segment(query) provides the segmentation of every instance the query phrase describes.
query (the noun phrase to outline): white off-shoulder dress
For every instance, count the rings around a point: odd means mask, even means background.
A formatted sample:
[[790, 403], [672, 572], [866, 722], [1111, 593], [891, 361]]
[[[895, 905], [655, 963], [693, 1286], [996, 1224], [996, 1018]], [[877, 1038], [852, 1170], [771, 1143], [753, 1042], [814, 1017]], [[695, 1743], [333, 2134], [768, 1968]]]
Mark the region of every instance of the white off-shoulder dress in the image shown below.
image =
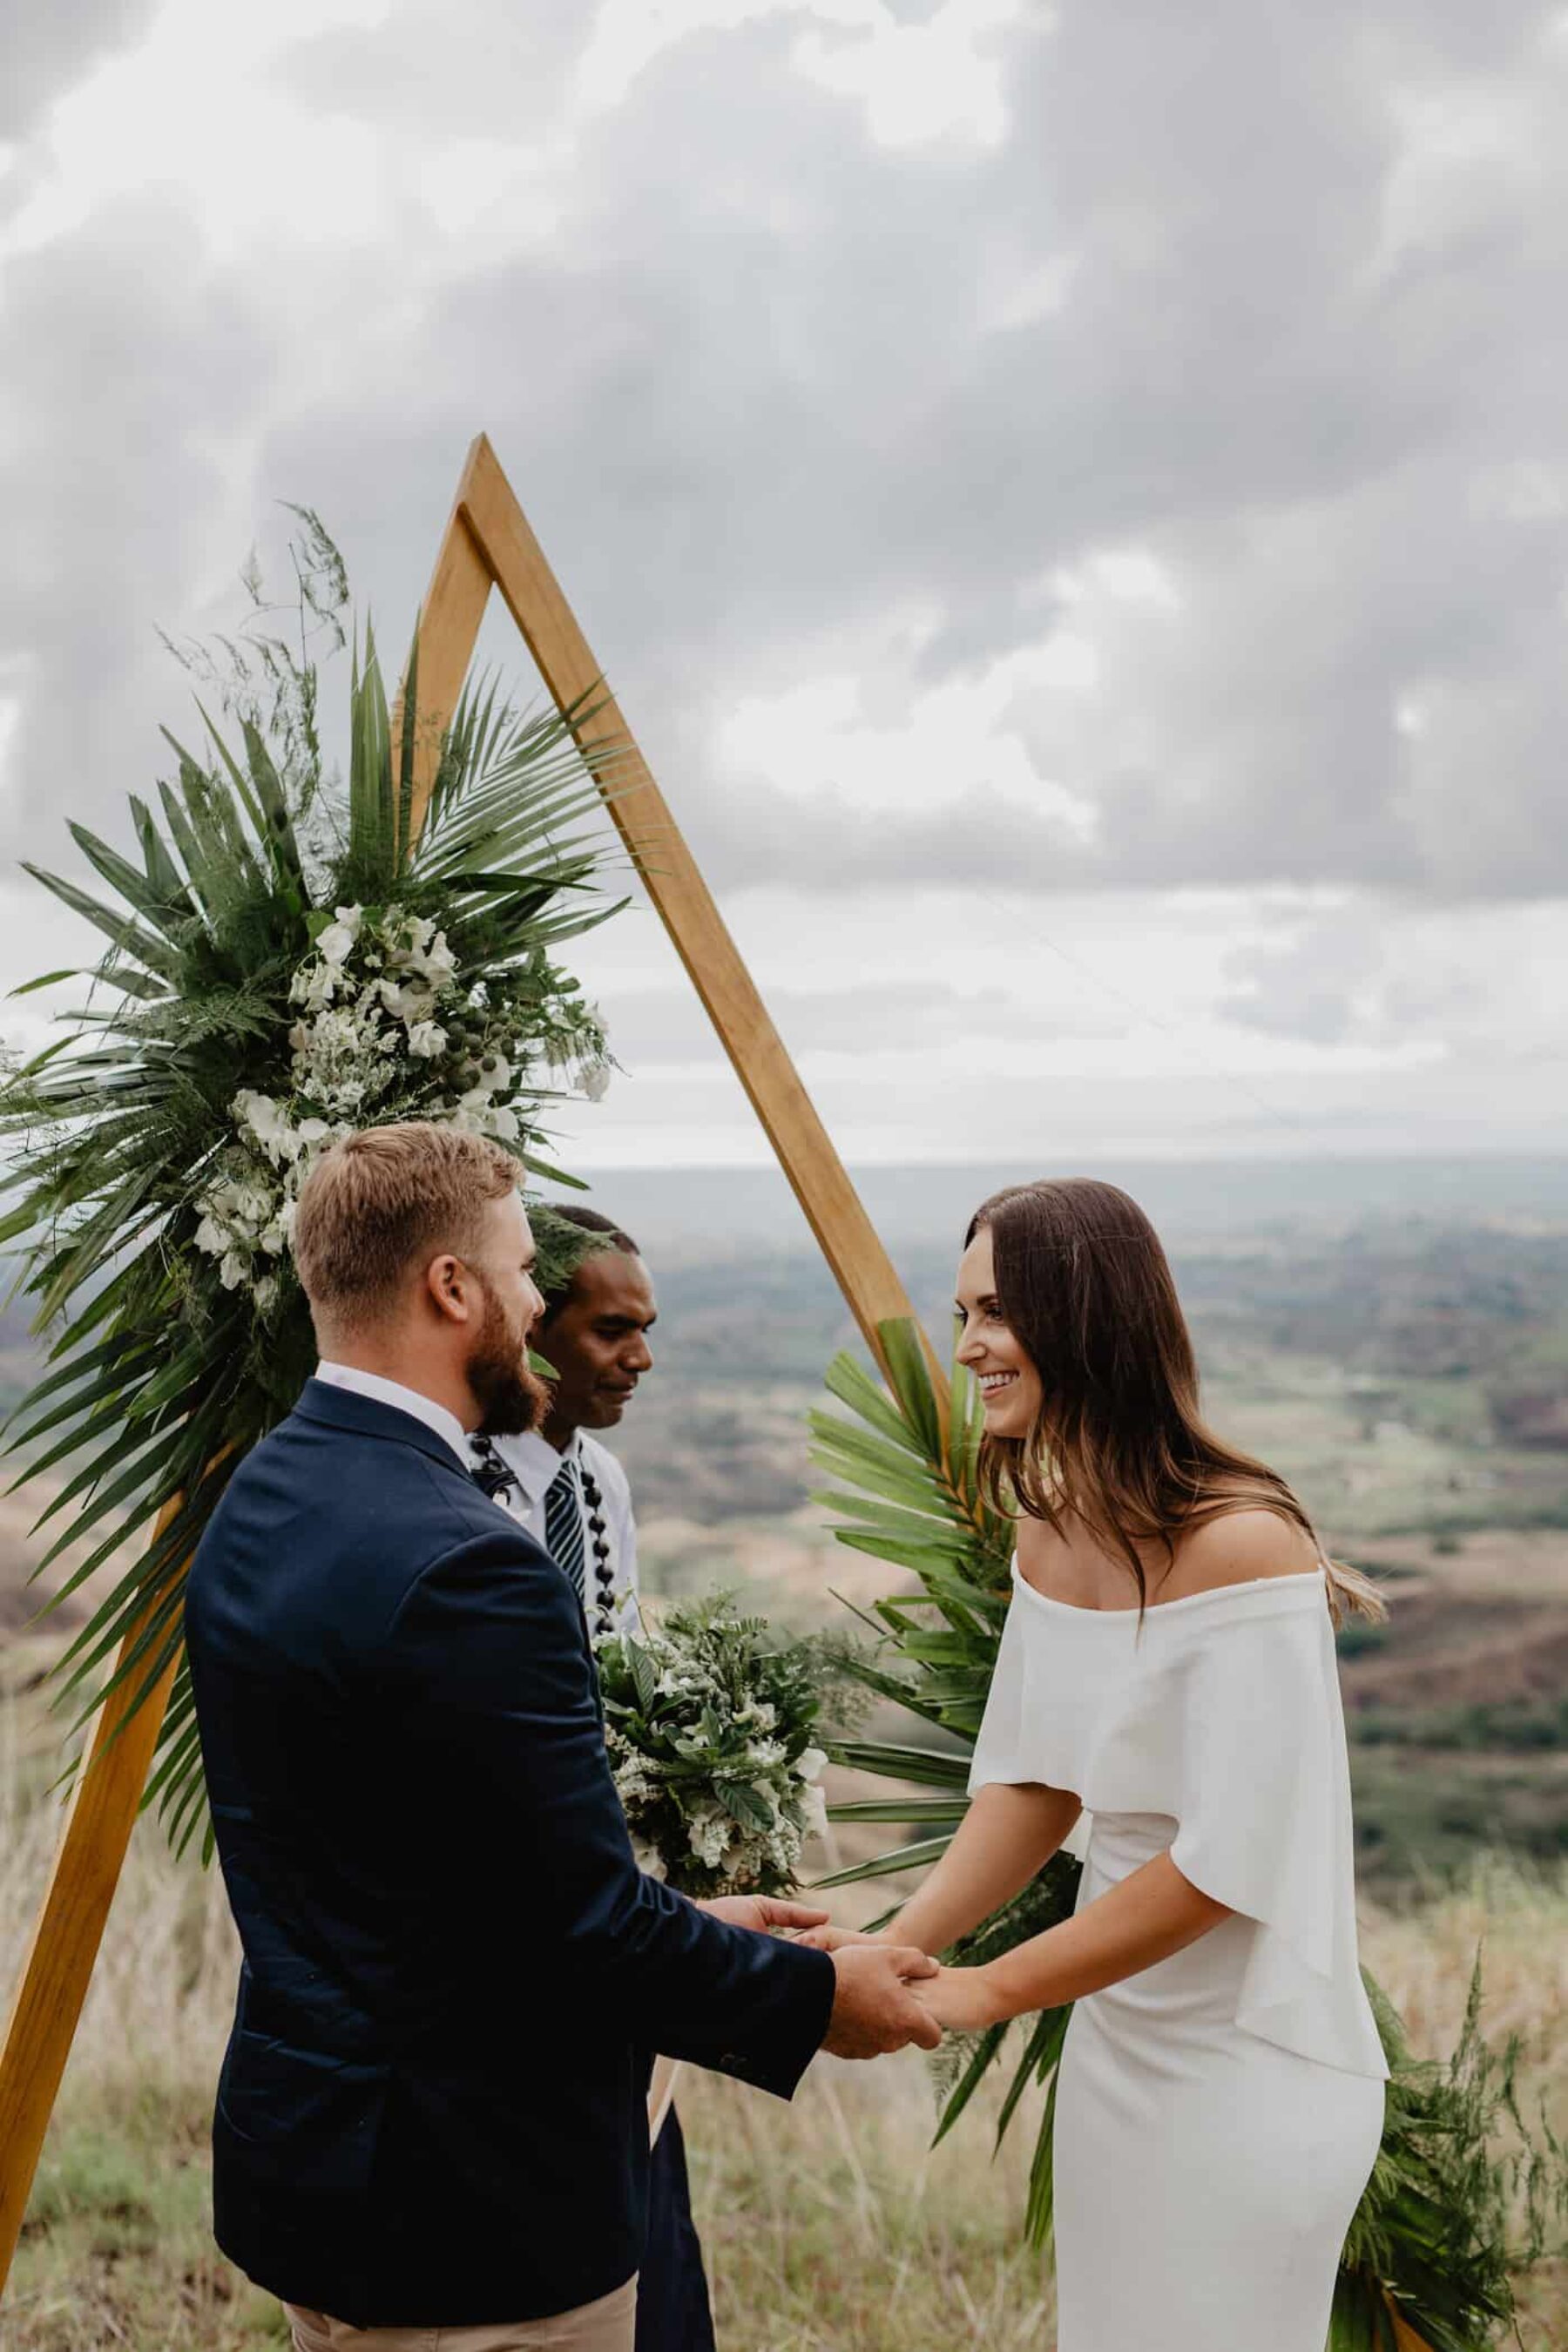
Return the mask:
[[1015, 1590], [968, 1785], [1040, 1783], [1078, 1795], [1089, 1831], [1079, 1909], [1163, 1851], [1189, 1881], [1234, 1914], [1180, 1953], [1075, 2004], [1061, 2061], [1054, 2128], [1059, 2352], [1323, 2352], [1339, 2253], [1381, 2140], [1386, 2065], [1358, 1967], [1349, 1769], [1323, 1570], [1233, 1585], [1137, 1611], [1092, 1611], [1045, 1598], [1014, 1567]]

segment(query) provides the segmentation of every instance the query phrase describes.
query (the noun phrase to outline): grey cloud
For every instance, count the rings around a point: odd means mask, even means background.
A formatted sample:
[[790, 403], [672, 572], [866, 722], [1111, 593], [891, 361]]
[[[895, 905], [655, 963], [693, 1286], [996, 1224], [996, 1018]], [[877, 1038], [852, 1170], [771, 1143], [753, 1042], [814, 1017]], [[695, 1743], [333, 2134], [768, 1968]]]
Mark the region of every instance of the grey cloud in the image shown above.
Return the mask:
[[47, 0], [47, 5], [18, 6], [8, 12], [5, 30], [5, 70], [0, 81], [0, 137], [14, 138], [29, 127], [58, 97], [105, 55], [126, 46], [146, 27], [155, 12], [156, 0]]
[[1416, 1043], [1437, 1047], [1456, 1070], [1529, 1069], [1560, 1054], [1558, 952], [1568, 900], [1542, 900], [1528, 910], [1510, 899], [1471, 905], [1467, 923], [1456, 925], [1447, 910], [1415, 910], [1396, 898], [1359, 895], [1323, 908], [1281, 906], [1274, 917], [1278, 934], [1235, 949], [1224, 960], [1226, 991], [1215, 1007], [1219, 1015], [1273, 1037], [1382, 1049]]
[[[992, 811], [988, 823], [844, 818], [816, 874], [837, 884], [949, 868], [961, 825], [963, 863], [1072, 884], [1352, 879], [1465, 896], [1476, 870], [1452, 816], [1479, 781], [1465, 744], [1501, 690], [1515, 705], [1506, 788], [1511, 821], [1489, 842], [1487, 888], [1555, 887], [1568, 850], [1544, 841], [1560, 667], [1539, 640], [1568, 562], [1568, 527], [1477, 513], [1468, 492], [1478, 465], [1522, 447], [1561, 452], [1547, 403], [1522, 401], [1497, 354], [1527, 352], [1557, 396], [1565, 369], [1544, 292], [1563, 257], [1542, 216], [1521, 251], [1508, 248], [1516, 215], [1495, 190], [1451, 236], [1378, 279], [1369, 269], [1393, 159], [1387, 100], [1349, 15], [1290, 27], [1240, 7], [1217, 13], [1203, 39], [1160, 10], [1069, 15], [1062, 39], [1021, 44], [1014, 75], [1015, 139], [998, 160], [935, 168], [924, 155], [868, 157], [852, 118], [782, 76], [779, 38], [765, 30], [675, 51], [607, 129], [576, 268], [509, 268], [453, 296], [440, 328], [479, 380], [518, 383], [513, 465], [543, 530], [571, 564], [599, 644], [627, 667], [639, 721], [677, 752], [682, 797], [722, 883], [771, 874], [753, 791], [716, 773], [696, 734], [737, 677], [775, 686], [833, 659], [833, 641], [900, 597], [943, 602], [952, 617], [923, 661], [928, 680], [1040, 633], [1039, 572], [1110, 539], [1144, 539], [1189, 587], [1191, 617], [1153, 672], [1112, 677], [1114, 695], [1144, 710], [1152, 751], [1119, 759], [1052, 708], [1022, 714], [1042, 771], [1076, 786], [1100, 810], [1102, 848], [1088, 856]], [[975, 314], [986, 268], [1037, 219], [1077, 256], [1082, 295], [1031, 328], [984, 335]], [[1402, 692], [1447, 681], [1455, 713], [1430, 751], [1413, 753], [1393, 726]], [[1390, 15], [1391, 69], [1433, 64], [1434, 22]], [[1532, 11], [1499, 26], [1489, 65], [1505, 68]], [[552, 352], [548, 385], [528, 382], [530, 345]], [[672, 152], [691, 167], [667, 187]]]
[[[1128, 1027], [1127, 1012], [1082, 1003], [1078, 992], [1066, 989], [1062, 1007], [1026, 1005], [1001, 987], [965, 992], [938, 981], [862, 984], [840, 991], [763, 987], [766, 1006], [792, 1054], [799, 1055], [821, 1050], [864, 1055], [907, 1048], [931, 1053], [978, 1038], [1001, 1037], [1015, 1043], [1057, 1038], [1114, 1037]], [[612, 990], [604, 996], [614, 1050], [631, 1070], [709, 1058], [718, 1052], [712, 1027], [692, 990]]]
[[1226, 963], [1227, 976], [1236, 985], [1216, 1009], [1244, 1025], [1278, 1036], [1303, 1039], [1320, 1045], [1340, 1045], [1358, 1030], [1358, 1000], [1369, 981], [1381, 972], [1384, 960], [1374, 923], [1360, 911], [1350, 911], [1310, 924], [1289, 944], [1256, 946], [1233, 952]]
[[0, 818], [14, 854], [75, 861], [63, 830], [66, 816], [123, 825], [125, 793], [142, 791], [170, 763], [156, 726], [192, 727], [189, 683], [169, 661], [154, 635], [159, 621], [177, 618], [214, 561], [208, 509], [224, 510], [224, 441], [266, 396], [269, 362], [252, 324], [226, 290], [205, 286], [201, 242], [191, 221], [151, 196], [67, 243], [13, 265], [7, 285], [9, 445], [0, 479], [8, 522], [6, 563], [0, 578], [0, 635], [21, 707], [8, 760], [15, 783]]
[[509, 142], [546, 135], [560, 123], [565, 83], [582, 51], [593, 14], [577, 0], [524, 0], [523, 5], [497, 5], [497, 0], [404, 0], [370, 36], [360, 26], [332, 26], [289, 48], [270, 68], [273, 81], [310, 102], [403, 131], [412, 141], [428, 142], [438, 133]]
[[[1483, 160], [1397, 258], [1377, 263], [1398, 159], [1393, 97], [1468, 73], [1492, 101], [1544, 108], [1543, 8], [1385, 1], [1283, 14], [1232, 0], [1195, 15], [1148, 1], [1026, 18], [1005, 46], [1010, 136], [1001, 149], [871, 147], [858, 107], [794, 73], [787, 19], [689, 38], [648, 67], [621, 109], [590, 125], [557, 239], [400, 289], [394, 254], [343, 279], [331, 332], [307, 304], [297, 331], [331, 342], [332, 363], [279, 374], [280, 293], [168, 261], [155, 210], [49, 250], [23, 290], [30, 339], [68, 338], [77, 372], [34, 356], [16, 394], [34, 420], [24, 500], [37, 561], [13, 588], [6, 638], [26, 656], [24, 779], [93, 813], [152, 755], [149, 719], [174, 707], [130, 629], [178, 613], [213, 562], [198, 523], [225, 443], [260, 432], [255, 488], [321, 505], [384, 618], [412, 613], [469, 433], [488, 426], [715, 885], [790, 879], [810, 888], [966, 877], [981, 887], [1345, 881], [1448, 897], [1563, 887], [1568, 842], [1554, 817], [1564, 692], [1555, 614], [1568, 567], [1568, 502], [1526, 516], [1476, 493], [1488, 472], [1525, 462], [1567, 482], [1568, 349], [1558, 297], [1568, 248], [1568, 150]], [[1183, 587], [1180, 621], [1113, 635], [1102, 710], [1037, 689], [1015, 715], [1041, 774], [1072, 786], [1100, 812], [1092, 850], [989, 798], [978, 774], [953, 808], [900, 817], [807, 804], [717, 766], [710, 729], [736, 699], [858, 663], [889, 610], [934, 608], [942, 625], [909, 672], [869, 682], [893, 697], [1038, 641], [1052, 621], [1051, 572], [1131, 541], [1153, 549]], [[279, 68], [314, 103], [379, 121], [542, 138], [558, 116], [579, 12], [466, 0], [458, 24], [405, 5], [377, 37], [323, 37]], [[113, 480], [53, 515], [30, 478], [64, 470], [91, 425], [113, 442]], [[1070, 264], [1061, 307], [1004, 330], [992, 323], [1005, 289], [1058, 256]], [[1424, 735], [1395, 731], [1401, 698], [1427, 709]]]

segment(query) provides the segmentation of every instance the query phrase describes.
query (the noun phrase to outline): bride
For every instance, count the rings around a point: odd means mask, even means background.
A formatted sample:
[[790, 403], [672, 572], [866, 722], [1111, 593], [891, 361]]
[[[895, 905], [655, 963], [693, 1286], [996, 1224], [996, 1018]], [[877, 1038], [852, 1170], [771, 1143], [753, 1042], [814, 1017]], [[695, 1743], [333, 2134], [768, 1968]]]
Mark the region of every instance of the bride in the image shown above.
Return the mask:
[[1059, 2351], [1323, 2352], [1339, 2252], [1381, 2141], [1386, 2066], [1358, 1968], [1348, 1770], [1332, 1633], [1344, 1607], [1382, 1614], [1373, 1589], [1322, 1555], [1303, 1509], [1281, 1477], [1222, 1442], [1199, 1418], [1194, 1354], [1163, 1247], [1137, 1204], [1112, 1185], [1078, 1179], [1011, 1188], [984, 1202], [971, 1224], [958, 1276], [959, 1355], [984, 1393], [982, 1479], [993, 1500], [1019, 1515], [1013, 1596], [969, 1783], [973, 1801], [951, 1848], [897, 1919], [897, 1940], [939, 1954], [1019, 1891], [1088, 1817], [1077, 1916], [983, 1967], [947, 1969], [922, 1993], [945, 2028], [971, 2032], [1071, 2000], [1054, 2123]]

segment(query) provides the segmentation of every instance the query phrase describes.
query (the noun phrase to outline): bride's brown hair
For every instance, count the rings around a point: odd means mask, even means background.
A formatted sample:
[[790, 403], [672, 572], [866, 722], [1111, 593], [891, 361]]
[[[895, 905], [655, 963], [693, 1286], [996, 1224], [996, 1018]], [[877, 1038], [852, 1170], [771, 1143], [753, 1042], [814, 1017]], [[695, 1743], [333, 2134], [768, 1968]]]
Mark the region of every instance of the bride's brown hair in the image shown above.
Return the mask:
[[1131, 1568], [1143, 1608], [1148, 1591], [1138, 1543], [1157, 1542], [1173, 1560], [1176, 1538], [1236, 1509], [1266, 1507], [1307, 1533], [1324, 1562], [1331, 1611], [1337, 1625], [1348, 1609], [1374, 1620], [1387, 1613], [1375, 1586], [1358, 1570], [1327, 1560], [1307, 1513], [1287, 1483], [1266, 1465], [1226, 1444], [1201, 1418], [1194, 1353], [1165, 1252], [1143, 1211], [1118, 1186], [1080, 1177], [1005, 1188], [984, 1201], [970, 1223], [964, 1246], [984, 1228], [993, 1235], [996, 1305], [1040, 1376], [1043, 1401], [1026, 1436], [983, 1438], [978, 1465], [983, 1492], [996, 1509], [1019, 1511], [1058, 1528], [1068, 1509]]

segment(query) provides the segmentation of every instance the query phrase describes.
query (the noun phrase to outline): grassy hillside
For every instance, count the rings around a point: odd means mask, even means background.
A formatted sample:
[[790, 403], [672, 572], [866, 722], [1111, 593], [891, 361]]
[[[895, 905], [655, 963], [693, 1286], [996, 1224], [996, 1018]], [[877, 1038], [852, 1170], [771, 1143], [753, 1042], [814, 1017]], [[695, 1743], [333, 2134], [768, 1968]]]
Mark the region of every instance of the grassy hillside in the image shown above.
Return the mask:
[[[1192, 1243], [1174, 1251], [1178, 1284], [1195, 1334], [1211, 1416], [1299, 1481], [1323, 1525], [1340, 1544], [1388, 1533], [1452, 1533], [1499, 1526], [1568, 1528], [1568, 1207], [1561, 1231], [1382, 1222], [1329, 1234], [1304, 1226]], [[659, 1362], [624, 1437], [645, 1506], [706, 1518], [752, 1515], [802, 1496], [806, 1482], [795, 1410], [815, 1394], [828, 1357], [857, 1336], [826, 1268], [805, 1253], [710, 1254], [688, 1246], [652, 1257], [662, 1312], [656, 1344]], [[953, 1253], [926, 1244], [900, 1252], [900, 1268], [928, 1328], [942, 1340], [949, 1316]]]
[[[1038, 2352], [1052, 2340], [1049, 2273], [1019, 2240], [1026, 2135], [1015, 2133], [993, 2164], [984, 2116], [931, 2154], [932, 2099], [922, 2060], [909, 2055], [867, 2067], [821, 2062], [791, 2107], [688, 2069], [680, 2096], [692, 2155], [696, 2210], [712, 2273], [721, 2340], [728, 2352], [946, 2352], [968, 2343], [1000, 2352]], [[232, 2006], [237, 1958], [218, 1878], [174, 1864], [145, 1823], [135, 1839], [54, 2124], [0, 2329], [4, 2352], [233, 2352], [286, 2342], [278, 2307], [232, 2271], [208, 2238], [206, 2146], [212, 2089]], [[1568, 2117], [1568, 1877], [1492, 1868], [1423, 1908], [1366, 1911], [1366, 1954], [1405, 2012], [1418, 2046], [1446, 2050], [1456, 2034], [1475, 1944], [1488, 1938], [1488, 2030], [1526, 2036], [1526, 2100], [1549, 2097], [1561, 2129]], [[56, 1752], [36, 1686], [37, 1645], [15, 1643], [0, 1655], [0, 1999], [15, 1975], [58, 1828], [58, 1808], [42, 1794]], [[1568, 2269], [1558, 2265], [1531, 2282], [1524, 2352], [1542, 2352], [1568, 2339]], [[862, 1888], [837, 1898], [849, 1916]]]
[[[1345, 1653], [1363, 1878], [1386, 1889], [1450, 1873], [1487, 1845], [1542, 1861], [1568, 1852], [1568, 1759], [1562, 1696], [1568, 1681], [1568, 1233], [1534, 1220], [1312, 1220], [1301, 1209], [1226, 1233], [1221, 1203], [1201, 1227], [1189, 1201], [1190, 1238], [1177, 1249], [1177, 1273], [1198, 1340], [1209, 1412], [1226, 1433], [1276, 1464], [1298, 1486], [1331, 1548], [1386, 1576], [1394, 1612], [1385, 1634], [1353, 1633]], [[799, 1251], [671, 1243], [649, 1253], [662, 1304], [654, 1369], [615, 1442], [635, 1481], [646, 1566], [656, 1590], [693, 1592], [729, 1580], [790, 1623], [845, 1622], [834, 1590], [863, 1602], [886, 1588], [888, 1571], [832, 1544], [810, 1495], [805, 1423], [830, 1355], [856, 1334], [821, 1259]], [[0, 1500], [0, 1639], [29, 1615], [32, 1495]], [[929, 1241], [900, 1250], [906, 1276], [932, 1331], [941, 1331], [952, 1267]], [[16, 1313], [0, 1322], [0, 1389], [24, 1381], [34, 1358]]]

